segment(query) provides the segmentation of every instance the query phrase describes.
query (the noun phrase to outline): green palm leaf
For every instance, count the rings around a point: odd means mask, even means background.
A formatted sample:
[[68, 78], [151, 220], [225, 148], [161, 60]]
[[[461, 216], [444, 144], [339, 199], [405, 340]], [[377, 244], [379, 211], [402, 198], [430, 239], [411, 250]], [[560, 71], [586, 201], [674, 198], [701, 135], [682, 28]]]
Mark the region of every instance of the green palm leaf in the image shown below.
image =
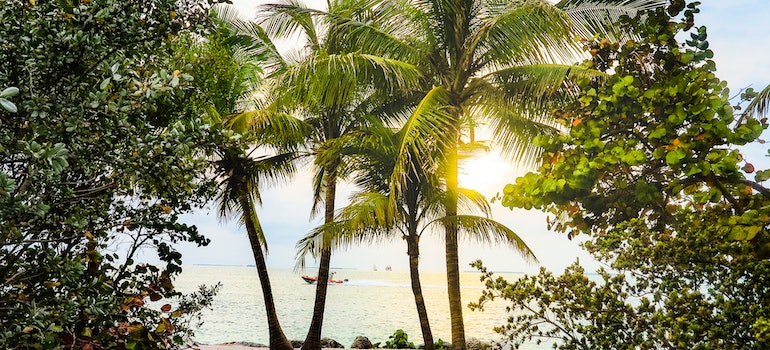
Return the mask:
[[270, 109], [262, 109], [239, 113], [229, 116], [225, 122], [226, 127], [239, 133], [250, 133], [256, 137], [256, 139], [264, 145], [270, 145], [282, 149], [296, 150], [304, 141], [306, 136], [309, 132], [308, 125], [301, 120], [289, 114], [275, 111]]
[[388, 234], [397, 222], [387, 196], [379, 193], [366, 192], [354, 195], [351, 199], [351, 203], [338, 212], [334, 222], [323, 224], [314, 229], [297, 243], [296, 269], [304, 268], [306, 256], [317, 257], [321, 248], [335, 250], [365, 243], [374, 243], [389, 237]]
[[746, 112], [751, 115], [755, 113], [761, 116], [766, 115], [770, 110], [770, 85], [769, 85], [761, 91], [750, 103], [746, 108]]
[[669, 1], [665, 0], [563, 0], [555, 5], [564, 10], [571, 20], [573, 25], [573, 30], [579, 35], [584, 38], [591, 38], [595, 35], [599, 34], [613, 41], [619, 41], [630, 36], [620, 31], [616, 25], [622, 15], [633, 17], [644, 11], [657, 9], [668, 5]]
[[445, 217], [438, 220], [444, 225], [456, 225], [465, 234], [464, 238], [478, 242], [488, 244], [504, 244], [509, 246], [516, 250], [527, 262], [537, 262], [535, 255], [522, 239], [514, 232], [501, 223], [484, 217], [471, 215], [456, 215], [458, 216]]
[[573, 97], [577, 95], [576, 82], [585, 79], [589, 79], [601, 82], [606, 78], [608, 74], [581, 66], [554, 64], [532, 64], [505, 68], [492, 72], [481, 78], [492, 82], [501, 89], [503, 93], [516, 99], [519, 105], [524, 105], [531, 111], [538, 111], [547, 106], [545, 102], [556, 96], [569, 94]]
[[397, 89], [417, 85], [421, 76], [419, 70], [413, 65], [399, 61], [361, 53], [342, 53], [344, 54], [321, 55], [312, 56], [300, 64], [288, 67], [280, 76], [273, 77], [286, 88], [274, 93], [280, 94], [275, 103], [279, 104], [302, 105], [309, 109], [320, 108], [333, 108], [349, 104], [358, 97], [357, 93], [361, 87], [376, 84], [384, 90], [393, 92]]
[[[293, 153], [286, 153], [254, 159], [233, 149], [234, 150], [222, 150], [219, 158], [213, 162], [221, 178], [220, 185], [221, 189], [218, 196], [218, 214], [221, 220], [234, 215], [239, 215], [241, 223], [245, 223], [247, 215], [251, 217], [253, 223], [260, 224], [254, 209], [255, 206], [261, 204], [261, 196], [259, 190], [260, 182], [266, 180], [276, 184], [286, 180], [294, 173]], [[244, 213], [240, 201], [240, 195], [247, 195], [251, 210]], [[266, 249], [266, 244], [261, 227], [255, 227], [260, 235], [259, 240]]]
[[239, 60], [245, 62], [252, 61], [259, 61], [263, 63], [263, 67], [268, 71], [276, 71], [282, 69], [286, 64], [277, 49], [266, 33], [260, 26], [253, 22], [244, 18], [235, 7], [229, 4], [217, 4], [211, 7], [212, 16], [218, 25], [228, 31], [229, 36], [228, 40], [228, 44], [235, 48], [234, 57]]
[[491, 218], [492, 212], [488, 200], [479, 192], [471, 189], [463, 188], [459, 188], [458, 205], [458, 210], [461, 212], [473, 212], [477, 210], [481, 212], [486, 218]]
[[527, 2], [515, 2], [506, 7], [497, 15], [485, 20], [478, 30], [468, 39], [471, 43], [467, 52], [472, 52], [479, 57], [476, 64], [480, 67], [487, 67], [493, 65], [527, 64], [546, 61], [571, 62], [579, 51], [569, 34], [569, 19], [562, 11], [547, 3], [529, 1]]
[[258, 10], [260, 17], [258, 20], [270, 37], [280, 39], [296, 38], [298, 36], [307, 41], [312, 48], [318, 48], [321, 44], [321, 40], [319, 36], [320, 22], [314, 19], [314, 14], [323, 12], [308, 8], [302, 1], [290, 0], [282, 0], [275, 3], [261, 6]]
[[402, 192], [402, 186], [407, 180], [407, 176], [412, 167], [432, 168], [431, 163], [437, 161], [432, 157], [437, 149], [441, 149], [457, 141], [453, 140], [446, 140], [447, 130], [452, 128], [451, 117], [447, 109], [449, 96], [445, 88], [439, 86], [432, 89], [419, 103], [408, 120], [399, 132], [400, 143], [397, 152], [397, 162], [394, 168], [391, 183], [391, 193], [395, 196], [399, 196]]

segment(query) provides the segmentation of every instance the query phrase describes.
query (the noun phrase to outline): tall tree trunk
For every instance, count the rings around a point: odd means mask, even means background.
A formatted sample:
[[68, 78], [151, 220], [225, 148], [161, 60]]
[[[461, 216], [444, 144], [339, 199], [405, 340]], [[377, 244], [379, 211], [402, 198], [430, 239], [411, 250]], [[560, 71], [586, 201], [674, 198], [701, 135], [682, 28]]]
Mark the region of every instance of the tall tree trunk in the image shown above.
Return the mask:
[[282, 330], [276, 311], [264, 255], [258, 232], [260, 230], [259, 223], [252, 220], [251, 214], [254, 209], [247, 190], [244, 183], [239, 195], [239, 200], [244, 219], [244, 223], [246, 227], [260, 282], [266, 310], [269, 332], [269, 337], [270, 349], [290, 350], [294, 349]]
[[[320, 341], [322, 332], [322, 328], [328, 284], [331, 255], [331, 250], [324, 241], [318, 271], [316, 293], [312, 319], [311, 324], [302, 347], [303, 350], [312, 350], [321, 349]], [[336, 166], [331, 166], [326, 175], [325, 202], [325, 218], [324, 223], [328, 223], [333, 222], [336, 193], [336, 183], [337, 171]]]
[[321, 349], [320, 341], [322, 332], [322, 327], [325, 308], [325, 303], [328, 286], [329, 269], [331, 254], [331, 250], [326, 250], [322, 252], [319, 264], [318, 276], [313, 315], [309, 329], [302, 347], [303, 350], [314, 350]]
[[411, 285], [414, 296], [424, 342], [426, 350], [434, 350], [435, 348], [424, 298], [422, 293], [418, 267], [419, 261], [419, 245], [417, 233], [412, 231], [416, 231], [416, 227], [414, 228], [410, 227], [409, 235], [406, 238], [408, 246], [408, 250], [410, 271]]
[[[460, 286], [458, 250], [458, 224], [454, 222], [446, 225], [445, 240], [446, 269], [447, 277], [447, 284], [451, 325], [452, 345], [452, 349], [457, 349], [464, 350], [466, 346], [465, 342], [464, 325]], [[455, 119], [454, 122], [457, 127], [453, 133], [451, 147], [447, 153], [447, 168], [446, 172], [447, 200], [445, 205], [447, 217], [456, 217], [457, 211], [459, 189], [458, 172], [458, 153], [457, 142], [459, 141], [460, 119], [460, 107], [455, 107], [454, 115]]]

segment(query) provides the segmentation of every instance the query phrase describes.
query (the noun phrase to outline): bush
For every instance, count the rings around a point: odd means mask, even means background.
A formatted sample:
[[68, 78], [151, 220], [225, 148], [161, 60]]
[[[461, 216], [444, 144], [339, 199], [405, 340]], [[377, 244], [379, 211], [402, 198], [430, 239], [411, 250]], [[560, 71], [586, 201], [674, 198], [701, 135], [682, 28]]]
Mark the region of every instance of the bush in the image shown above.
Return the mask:
[[394, 332], [394, 334], [390, 336], [388, 341], [386, 341], [384, 348], [397, 349], [413, 349], [416, 347], [413, 343], [408, 341], [408, 334], [401, 329], [399, 329]]
[[[197, 116], [183, 113], [178, 104], [193, 77], [184, 72], [185, 66], [174, 64], [173, 47], [179, 33], [199, 33], [206, 28], [206, 3], [196, 1], [154, 0], [33, 1], [11, 0], [0, 5], [0, 87], [18, 87], [0, 95], [0, 251], [0, 348], [169, 348], [189, 334], [190, 316], [209, 304], [215, 288], [206, 288], [188, 297], [179, 296], [171, 281], [181, 270], [181, 255], [173, 248], [176, 242], [209, 243], [194, 227], [179, 222], [180, 216], [207, 202], [213, 193], [213, 179], [203, 178], [207, 154], [223, 137]], [[133, 261], [141, 252], [162, 265], [138, 265]]]

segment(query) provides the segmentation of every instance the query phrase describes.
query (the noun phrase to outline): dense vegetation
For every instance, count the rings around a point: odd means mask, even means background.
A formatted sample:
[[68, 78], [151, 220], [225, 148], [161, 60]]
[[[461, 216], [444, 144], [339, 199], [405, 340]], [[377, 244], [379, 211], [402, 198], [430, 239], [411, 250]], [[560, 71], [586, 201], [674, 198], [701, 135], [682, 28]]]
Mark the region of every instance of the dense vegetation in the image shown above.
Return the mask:
[[[195, 92], [189, 85], [190, 76], [179, 58], [174, 56], [177, 34], [199, 32], [206, 28], [206, 3], [167, 1], [18, 1], [6, 1], [0, 9], [0, 86], [18, 88], [18, 94], [5, 94], [0, 117], [0, 274], [0, 348], [167, 348], [189, 333], [187, 318], [210, 300], [212, 290], [203, 288], [197, 296], [179, 297], [173, 288], [172, 278], [181, 271], [181, 256], [175, 249], [175, 243], [185, 241], [204, 246], [208, 242], [194, 227], [179, 222], [179, 216], [209, 201], [212, 187], [205, 175], [207, 150], [227, 140], [214, 132], [206, 122], [183, 106]], [[135, 264], [134, 259], [139, 251], [155, 252], [162, 266]]]
[[[764, 349], [768, 347], [768, 284], [770, 241], [768, 232], [770, 191], [761, 183], [769, 178], [766, 170], [755, 173], [753, 165], [742, 156], [740, 146], [757, 140], [767, 124], [750, 116], [733, 113], [726, 82], [717, 79], [705, 27], [692, 27], [698, 3], [670, 9], [671, 16], [683, 15], [679, 21], [662, 11], [650, 13], [646, 24], [627, 19], [625, 24], [642, 35], [643, 40], [614, 43], [605, 40], [585, 42], [594, 55], [588, 65], [614, 69], [614, 73], [604, 85], [588, 79], [580, 83], [581, 95], [571, 106], [557, 111], [569, 127], [569, 134], [539, 139], [546, 152], [538, 173], [530, 173], [505, 188], [502, 201], [505, 206], [543, 209], [553, 214], [552, 227], [571, 236], [589, 235], [584, 247], [611, 269], [600, 271], [599, 280], [589, 277], [577, 263], [558, 277], [547, 271], [510, 283], [486, 274], [488, 289], [480, 302], [500, 296], [509, 301], [512, 309], [524, 311], [498, 330], [517, 342], [530, 339], [555, 341], [560, 349], [682, 349]], [[687, 33], [687, 40], [680, 44], [681, 33]]]

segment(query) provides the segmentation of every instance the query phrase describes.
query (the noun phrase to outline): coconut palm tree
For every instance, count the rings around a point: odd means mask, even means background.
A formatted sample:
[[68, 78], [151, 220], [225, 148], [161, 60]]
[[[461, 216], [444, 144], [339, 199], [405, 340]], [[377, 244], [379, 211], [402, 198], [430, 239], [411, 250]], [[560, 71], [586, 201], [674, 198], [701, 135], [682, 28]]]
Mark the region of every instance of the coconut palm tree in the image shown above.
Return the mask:
[[[485, 124], [504, 153], [524, 164], [534, 162], [540, 150], [531, 142], [535, 136], [558, 131], [548, 112], [556, 101], [570, 97], [570, 81], [583, 77], [595, 77], [601, 75], [588, 67], [565, 64], [578, 61], [577, 55], [580, 51], [573, 39], [575, 35], [590, 39], [595, 33], [615, 41], [620, 33], [611, 29], [616, 19], [623, 14], [634, 15], [639, 11], [665, 6], [666, 0], [567, 0], [554, 4], [545, 1], [437, 0], [378, 2], [370, 6], [382, 15], [374, 21], [337, 20], [352, 28], [348, 40], [362, 50], [420, 65], [424, 78], [422, 108], [415, 109], [414, 113], [432, 113], [446, 118], [452, 127], [442, 129], [443, 135], [424, 128], [411, 134], [415, 143], [430, 137], [441, 140], [445, 146], [443, 153], [443, 177], [446, 188], [445, 214], [450, 217], [456, 216], [459, 196], [458, 169], [460, 161], [460, 145], [473, 138], [475, 125]], [[459, 226], [447, 224], [445, 233], [447, 278], [452, 330], [453, 348], [465, 349], [465, 339], [460, 294], [457, 239]], [[407, 177], [407, 153], [403, 154], [394, 176]], [[400, 181], [392, 181], [393, 190], [400, 191]]]
[[[251, 37], [265, 42], [261, 54], [269, 60], [267, 79], [271, 83], [266, 93], [271, 100], [269, 106], [253, 115], [292, 113], [300, 116], [306, 136], [304, 156], [312, 157], [315, 170], [313, 215], [323, 206], [324, 223], [331, 223], [334, 219], [337, 183], [348, 174], [347, 161], [339, 149], [346, 147], [343, 136], [357, 133], [371, 123], [371, 113], [362, 113], [383, 102], [383, 96], [403, 86], [416, 86], [419, 75], [416, 67], [410, 64], [349, 49], [339, 38], [344, 36], [334, 18], [351, 17], [362, 19], [365, 13], [356, 13], [358, 7], [346, 1], [328, 1], [329, 10], [321, 13], [337, 15], [331, 16], [319, 16], [320, 12], [309, 9], [299, 1], [289, 2], [267, 5], [262, 8], [261, 29], [246, 25], [240, 27], [243, 33], [250, 33]], [[321, 247], [316, 294], [312, 319], [303, 349], [319, 349], [331, 259], [331, 250]], [[307, 44], [297, 52], [279, 52], [269, 40], [302, 37]], [[250, 125], [248, 113], [234, 120], [233, 125]]]
[[353, 152], [356, 156], [355, 183], [363, 190], [353, 196], [350, 204], [339, 211], [334, 222], [320, 226], [298, 243], [299, 265], [303, 265], [305, 255], [315, 255], [317, 247], [330, 246], [336, 249], [359, 243], [369, 243], [400, 235], [407, 243], [411, 284], [426, 349], [434, 349], [433, 338], [419, 278], [419, 241], [424, 232], [429, 232], [434, 228], [457, 224], [461, 231], [481, 241], [504, 243], [512, 246], [528, 260], [535, 260], [534, 255], [522, 240], [511, 230], [490, 218], [490, 208], [487, 201], [478, 192], [462, 189], [459, 199], [462, 207], [469, 212], [475, 208], [485, 216], [469, 215], [459, 215], [452, 217], [444, 215], [444, 203], [446, 192], [441, 189], [440, 180], [435, 174], [439, 164], [434, 162], [432, 168], [419, 164], [410, 166], [399, 198], [391, 198], [390, 185], [392, 171], [397, 162], [398, 151], [403, 145], [405, 129], [395, 134], [385, 127], [369, 128], [370, 136], [364, 139]]
[[[267, 315], [270, 349], [294, 349], [283, 332], [277, 314], [265, 259], [269, 247], [254, 206], [262, 204], [259, 189], [260, 183], [282, 181], [294, 172], [293, 153], [289, 151], [278, 151], [278, 149], [290, 150], [303, 136], [295, 121], [285, 115], [255, 116], [251, 113], [236, 113], [246, 105], [244, 101], [256, 90], [260, 69], [257, 63], [263, 59], [255, 53], [262, 44], [238, 33], [238, 26], [249, 25], [239, 19], [236, 11], [232, 7], [218, 6], [211, 10], [217, 29], [199, 45], [205, 47], [203, 54], [198, 57], [212, 74], [196, 76], [202, 96], [208, 98], [203, 109], [208, 117], [221, 127], [241, 130], [241, 134], [233, 133], [233, 138], [219, 146], [212, 164], [214, 173], [221, 179], [218, 199], [218, 213], [221, 220], [236, 216], [246, 229], [258, 274]], [[255, 133], [240, 124], [246, 115], [251, 123], [260, 125], [259, 132]], [[252, 157], [253, 152], [267, 149], [275, 150], [277, 154]]]
[[213, 162], [222, 180], [220, 181], [221, 191], [218, 199], [219, 207], [218, 211], [221, 218], [237, 215], [241, 223], [246, 229], [261, 285], [268, 321], [270, 349], [294, 349], [282, 331], [276, 311], [264, 255], [267, 251], [266, 239], [254, 207], [260, 203], [259, 186], [260, 179], [268, 179], [273, 180], [285, 178], [293, 172], [293, 156], [288, 153], [254, 159], [241, 148], [224, 148], [219, 151], [219, 159]]

